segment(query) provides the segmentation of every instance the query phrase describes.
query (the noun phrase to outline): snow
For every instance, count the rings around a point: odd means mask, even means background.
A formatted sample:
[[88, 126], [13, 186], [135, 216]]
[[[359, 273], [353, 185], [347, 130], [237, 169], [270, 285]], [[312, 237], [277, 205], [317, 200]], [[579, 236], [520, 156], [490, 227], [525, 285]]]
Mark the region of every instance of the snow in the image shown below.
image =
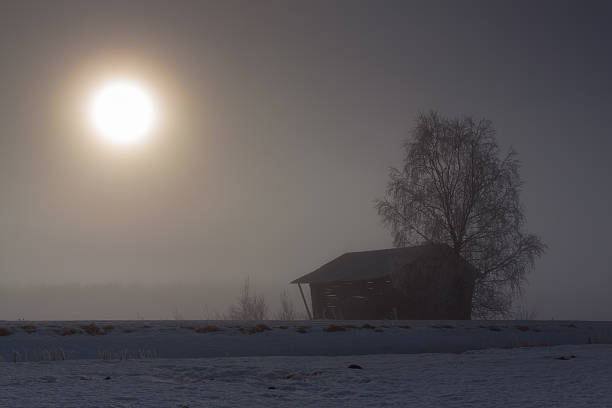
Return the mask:
[[[222, 321], [124, 321], [94, 322], [100, 330], [106, 326], [113, 326], [105, 335], [87, 335], [83, 328], [91, 322], [68, 321], [64, 322], [0, 322], [0, 328], [8, 328], [14, 335], [0, 336], [0, 361], [13, 361], [16, 352], [19, 361], [34, 361], [48, 359], [61, 354], [66, 359], [98, 359], [105, 355], [115, 359], [128, 355], [132, 358], [144, 355], [159, 358], [191, 358], [245, 356], [275, 356], [396, 354], [435, 352], [460, 352], [487, 348], [597, 343], [612, 343], [612, 322], [524, 321], [350, 321], [272, 321], [260, 322], [272, 329], [252, 334], [246, 333], [258, 322]], [[198, 334], [194, 329], [215, 326], [219, 331]], [[76, 330], [79, 334], [62, 336], [56, 332], [66, 328]], [[340, 325], [345, 331], [329, 332], [323, 330], [330, 325]], [[364, 324], [375, 328], [363, 329]], [[304, 333], [297, 332], [300, 327]]]
[[[258, 322], [271, 330], [251, 330], [259, 323], [227, 321], [126, 321], [96, 322], [97, 335], [86, 334], [84, 329], [90, 322], [4, 322], [0, 326], [13, 334], [0, 336], [0, 407], [103, 407], [308, 406], [399, 406], [444, 407], [482, 406], [527, 407], [554, 406], [559, 407], [612, 406], [612, 322], [530, 321], [448, 321], [345, 321]], [[196, 329], [213, 325], [220, 330], [197, 334]], [[78, 334], [62, 336], [57, 331], [73, 328]], [[351, 364], [359, 365], [363, 369], [350, 369]], [[102, 327], [111, 326], [104, 335]], [[336, 330], [325, 331], [332, 324]]]
[[[340, 406], [497, 407], [576, 407], [609, 406], [612, 402], [612, 388], [608, 385], [612, 374], [612, 346], [608, 345], [567, 346], [482, 350], [456, 354], [450, 353], [347, 356], [294, 356], [163, 359], [116, 361], [81, 360], [46, 362], [0, 363], [0, 407], [155, 407], [308, 406], [325, 407]], [[349, 369], [350, 364], [359, 364], [364, 369]]]

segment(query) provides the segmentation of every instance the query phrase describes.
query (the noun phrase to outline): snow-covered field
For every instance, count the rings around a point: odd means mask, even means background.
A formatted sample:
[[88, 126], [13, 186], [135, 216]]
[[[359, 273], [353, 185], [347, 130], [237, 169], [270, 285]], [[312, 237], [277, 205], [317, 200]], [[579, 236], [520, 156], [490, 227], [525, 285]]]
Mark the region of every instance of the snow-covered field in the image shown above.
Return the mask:
[[[452, 353], [319, 357], [244, 357], [185, 359], [162, 359], [117, 361], [81, 360], [52, 362], [0, 363], [0, 407], [191, 407], [278, 406], [355, 407], [359, 406], [432, 407], [612, 407], [612, 345], [583, 345], [547, 347], [485, 350], [456, 354]], [[347, 368], [351, 364], [358, 364], [362, 369]]]
[[[612, 322], [511, 322], [426, 322], [375, 321], [365, 322], [263, 322], [267, 327], [247, 322], [198, 322], [194, 321], [132, 322], [96, 322], [95, 329], [86, 322], [0, 322], [0, 364], [0, 407], [165, 407], [256, 406], [400, 406], [450, 407], [471, 406], [538, 407], [544, 406], [587, 407], [612, 407]], [[354, 363], [362, 368], [349, 368]]]

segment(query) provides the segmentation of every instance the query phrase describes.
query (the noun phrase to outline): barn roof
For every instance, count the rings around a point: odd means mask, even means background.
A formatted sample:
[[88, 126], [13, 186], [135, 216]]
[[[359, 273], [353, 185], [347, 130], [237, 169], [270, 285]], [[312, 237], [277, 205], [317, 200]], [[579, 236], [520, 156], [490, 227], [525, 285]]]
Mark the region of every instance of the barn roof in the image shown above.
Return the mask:
[[452, 251], [449, 246], [441, 244], [428, 244], [419, 246], [368, 251], [346, 253], [325, 264], [316, 270], [293, 281], [290, 283], [313, 283], [339, 281], [352, 281], [374, 279], [390, 276], [392, 272], [422, 257], [436, 256], [446, 252]]

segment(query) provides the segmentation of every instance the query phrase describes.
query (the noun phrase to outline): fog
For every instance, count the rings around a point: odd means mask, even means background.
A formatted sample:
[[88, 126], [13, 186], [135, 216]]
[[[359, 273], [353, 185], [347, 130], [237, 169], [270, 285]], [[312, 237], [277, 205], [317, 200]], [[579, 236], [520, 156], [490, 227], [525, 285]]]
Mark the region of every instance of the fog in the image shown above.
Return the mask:
[[[448, 116], [470, 114], [492, 119], [501, 146], [518, 150], [526, 183], [522, 197], [530, 230], [540, 235], [550, 248], [537, 265], [518, 303], [545, 319], [612, 319], [612, 283], [606, 249], [612, 227], [610, 182], [612, 145], [608, 115], [612, 103], [610, 9], [608, 3], [514, 2], [330, 2], [115, 2], [58, 1], [45, 3], [3, 2], [0, 8], [0, 124], [0, 174], [3, 192], [0, 208], [0, 319], [139, 318], [206, 318], [225, 311], [234, 300], [247, 276], [275, 309], [281, 292], [286, 289], [300, 307], [298, 293], [289, 282], [345, 252], [391, 247], [391, 235], [382, 226], [372, 203], [385, 192], [388, 168], [402, 164], [401, 146], [419, 112], [435, 109]], [[163, 120], [150, 142], [132, 150], [117, 150], [96, 141], [84, 118], [83, 107], [93, 81], [114, 72], [128, 72], [144, 79], [162, 104]]]
[[[0, 289], [0, 307], [6, 319], [41, 320], [89, 320], [93, 319], [114, 320], [217, 320], [228, 318], [229, 314], [228, 304], [237, 302], [238, 288], [231, 285], [209, 282], [205, 283], [144, 285], [96, 284], [83, 285], [77, 284], [29, 285]], [[279, 310], [279, 294], [266, 298], [269, 319], [277, 317]], [[295, 310], [301, 315], [305, 315], [304, 311], [298, 309], [298, 304], [294, 303]]]

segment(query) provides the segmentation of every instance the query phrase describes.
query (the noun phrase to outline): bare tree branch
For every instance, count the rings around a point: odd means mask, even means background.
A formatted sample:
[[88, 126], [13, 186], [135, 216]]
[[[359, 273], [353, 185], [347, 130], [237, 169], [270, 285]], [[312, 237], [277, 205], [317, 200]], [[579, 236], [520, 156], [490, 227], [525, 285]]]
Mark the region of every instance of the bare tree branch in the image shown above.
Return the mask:
[[384, 224], [390, 228], [396, 246], [405, 246], [427, 242], [446, 243], [478, 269], [473, 302], [473, 314], [477, 317], [501, 316], [509, 312], [512, 300], [520, 291], [527, 273], [533, 268], [535, 259], [544, 253], [545, 246], [538, 237], [524, 232], [526, 221], [519, 197], [523, 182], [519, 174], [520, 165], [516, 152], [512, 149], [501, 159], [492, 123], [485, 119], [476, 120], [470, 117], [455, 119], [444, 118], [436, 112], [419, 115], [411, 138], [404, 143], [406, 157], [401, 171], [392, 167], [385, 197], [376, 201], [376, 208]]

